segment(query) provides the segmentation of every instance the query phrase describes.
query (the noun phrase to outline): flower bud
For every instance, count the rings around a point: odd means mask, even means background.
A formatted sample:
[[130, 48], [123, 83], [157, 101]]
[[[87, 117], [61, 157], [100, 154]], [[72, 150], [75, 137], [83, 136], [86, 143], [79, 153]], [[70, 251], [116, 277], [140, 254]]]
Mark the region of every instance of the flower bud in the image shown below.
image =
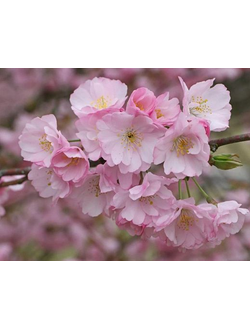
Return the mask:
[[213, 165], [220, 169], [225, 170], [233, 169], [235, 168], [243, 165], [240, 160], [238, 155], [236, 154], [218, 154], [220, 155], [215, 155], [209, 159], [211, 160], [209, 161], [210, 165]]

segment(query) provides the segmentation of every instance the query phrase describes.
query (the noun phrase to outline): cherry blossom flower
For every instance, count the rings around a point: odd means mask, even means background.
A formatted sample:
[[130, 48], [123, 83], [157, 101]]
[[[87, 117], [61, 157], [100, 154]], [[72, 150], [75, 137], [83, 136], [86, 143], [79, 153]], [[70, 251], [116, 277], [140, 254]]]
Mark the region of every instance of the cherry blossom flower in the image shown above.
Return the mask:
[[222, 240], [229, 236], [237, 233], [240, 231], [249, 212], [246, 208], [240, 208], [241, 204], [239, 204], [235, 201], [228, 201], [224, 202], [218, 203], [210, 213], [215, 217], [214, 219], [215, 237], [212, 237], [211, 240], [212, 246], [220, 244]]
[[172, 213], [172, 216], [164, 216], [158, 219], [159, 227], [156, 226], [156, 232], [159, 231], [158, 236], [162, 239], [167, 241], [168, 245], [179, 247], [186, 249], [195, 249], [200, 247], [206, 243], [211, 236], [213, 232], [213, 219], [207, 211], [207, 203], [205, 209], [202, 208], [202, 206], [196, 206], [193, 197], [185, 200], [177, 200], [175, 207], [175, 212]]
[[78, 202], [82, 209], [83, 214], [87, 214], [90, 216], [94, 217], [98, 216], [104, 212], [105, 214], [109, 215], [109, 210], [111, 201], [114, 194], [112, 191], [101, 193], [99, 182], [100, 182], [100, 174], [91, 173], [89, 174], [81, 187], [75, 190], [72, 196], [76, 198]]
[[135, 116], [122, 112], [105, 115], [102, 120], [97, 121], [97, 128], [99, 129], [98, 138], [101, 144], [102, 150], [102, 156], [107, 162], [109, 166], [113, 166], [118, 165], [121, 172], [123, 173], [141, 171], [146, 171], [150, 166], [153, 160], [153, 152], [159, 138], [163, 136], [165, 129], [156, 127], [151, 119], [143, 115]]
[[52, 159], [51, 164], [55, 173], [65, 181], [67, 182], [80, 183], [84, 180], [88, 173], [89, 167], [89, 163], [88, 159], [85, 154], [80, 148], [76, 147], [68, 147], [58, 150]]
[[165, 126], [171, 126], [176, 120], [181, 110], [179, 105], [179, 101], [177, 98], [169, 99], [169, 92], [167, 92], [157, 97], [155, 107], [150, 116], [154, 121]]
[[63, 147], [69, 146], [69, 143], [66, 139], [57, 128], [57, 123], [56, 119], [54, 115], [46, 115], [40, 118], [38, 117], [34, 119], [29, 123], [25, 127], [19, 139], [19, 145], [21, 149], [21, 153], [24, 160], [32, 162], [40, 166], [50, 167], [51, 159], [57, 150]]
[[209, 166], [208, 162], [210, 154], [210, 148], [208, 142], [208, 138], [203, 123], [200, 123], [198, 119], [194, 117], [188, 120], [185, 115], [181, 113], [174, 125], [167, 130], [165, 136], [157, 143], [154, 154], [154, 164], [159, 164], [164, 162], [164, 171], [166, 175], [173, 173], [180, 179], [186, 176], [192, 177], [201, 175], [203, 170], [204, 169]]
[[53, 197], [53, 202], [57, 202], [58, 199], [68, 197], [72, 190], [72, 187], [69, 182], [64, 181], [54, 172], [52, 168], [40, 168], [36, 165], [34, 163], [28, 177], [30, 181], [31, 179], [31, 183], [35, 189], [39, 192], [39, 196], [45, 198]]
[[143, 225], [147, 226], [152, 224], [155, 218], [159, 218], [159, 217], [167, 212], [175, 202], [175, 198], [170, 190], [166, 186], [176, 181], [174, 180], [165, 178], [165, 177], [158, 176], [151, 173], [147, 173], [144, 178], [142, 184], [134, 187], [128, 190], [121, 190], [115, 194], [113, 199], [112, 204], [116, 209], [121, 209], [121, 212], [119, 213], [119, 217], [131, 222], [136, 225], [142, 226]]
[[106, 78], [100, 78], [95, 78], [91, 80], [88, 80], [74, 91], [70, 98], [72, 109], [76, 115], [80, 118], [84, 115], [106, 109], [121, 109], [126, 99], [127, 91], [127, 86], [119, 80], [113, 80]]
[[223, 84], [218, 84], [213, 87], [210, 87], [213, 85], [214, 79], [209, 80], [197, 83], [188, 89], [184, 81], [179, 77], [183, 90], [184, 94], [183, 101], [183, 109], [184, 113], [193, 115], [197, 117], [205, 119], [209, 122], [211, 131], [222, 131], [226, 130], [229, 126], [229, 122], [231, 115], [231, 111], [232, 107], [229, 102], [230, 102], [230, 93]]
[[132, 92], [132, 93], [128, 101], [126, 109], [126, 112], [132, 114], [143, 114], [150, 115], [150, 113], [154, 110], [156, 101], [156, 98], [153, 92], [146, 88], [142, 87], [141, 87]]
[[99, 183], [101, 192], [116, 191], [121, 188], [127, 190], [125, 189], [130, 189], [131, 187], [139, 184], [140, 178], [140, 174], [130, 173], [129, 172], [125, 174], [121, 173], [118, 166], [109, 167], [107, 163], [103, 165], [101, 164], [96, 167], [95, 172], [99, 174], [101, 174], [100, 177], [100, 181]]

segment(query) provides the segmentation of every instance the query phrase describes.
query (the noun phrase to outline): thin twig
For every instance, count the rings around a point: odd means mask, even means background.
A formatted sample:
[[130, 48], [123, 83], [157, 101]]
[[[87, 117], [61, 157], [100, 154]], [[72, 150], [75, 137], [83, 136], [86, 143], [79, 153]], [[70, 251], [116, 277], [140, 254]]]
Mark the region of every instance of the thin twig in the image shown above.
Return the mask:
[[31, 168], [29, 167], [28, 167], [21, 169], [22, 168], [12, 169], [0, 170], [0, 178], [2, 178], [4, 176], [9, 176], [22, 175], [26, 175], [30, 172]]
[[10, 181], [5, 182], [1, 182], [0, 184], [0, 188], [2, 188], [14, 185], [18, 185], [23, 183], [28, 180], [28, 178], [26, 175], [25, 177], [18, 179]]
[[212, 140], [209, 142], [210, 146], [212, 152], [215, 152], [219, 147], [230, 144], [247, 141], [250, 141], [250, 133], [245, 133], [247, 134], [243, 134], [229, 137], [218, 139]]

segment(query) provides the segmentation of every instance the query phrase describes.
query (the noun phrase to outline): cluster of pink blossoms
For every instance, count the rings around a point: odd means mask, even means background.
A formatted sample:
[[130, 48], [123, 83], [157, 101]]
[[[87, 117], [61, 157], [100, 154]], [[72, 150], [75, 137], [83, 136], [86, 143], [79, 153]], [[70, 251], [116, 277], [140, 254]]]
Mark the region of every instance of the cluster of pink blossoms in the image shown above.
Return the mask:
[[[187, 249], [198, 248], [205, 244], [213, 247], [227, 237], [238, 232], [243, 226], [245, 215], [249, 212], [234, 201], [218, 203], [207, 203], [196, 205], [193, 198], [181, 199], [174, 196], [173, 191], [180, 180], [200, 176], [209, 165], [210, 152], [209, 141], [210, 131], [223, 131], [228, 127], [231, 113], [230, 95], [225, 86], [220, 84], [212, 87], [213, 80], [197, 83], [189, 89], [180, 77], [184, 95], [181, 107], [177, 98], [171, 99], [168, 92], [156, 97], [153, 92], [145, 88], [135, 89], [127, 101], [127, 86], [119, 81], [105, 78], [96, 78], [87, 81], [74, 91], [70, 98], [72, 109], [78, 118], [76, 124], [78, 140], [72, 142], [81, 142], [80, 146], [72, 146], [58, 129], [55, 115], [48, 115], [34, 119], [26, 125], [19, 142], [24, 160], [34, 163], [28, 177], [42, 198], [52, 197], [53, 201], [70, 196], [79, 202], [83, 213], [94, 217], [103, 213], [109, 217], [113, 217], [119, 227], [126, 230], [133, 235], [141, 235], [145, 237], [160, 237], [169, 245]], [[162, 164], [165, 175], [157, 175], [156, 166]]]

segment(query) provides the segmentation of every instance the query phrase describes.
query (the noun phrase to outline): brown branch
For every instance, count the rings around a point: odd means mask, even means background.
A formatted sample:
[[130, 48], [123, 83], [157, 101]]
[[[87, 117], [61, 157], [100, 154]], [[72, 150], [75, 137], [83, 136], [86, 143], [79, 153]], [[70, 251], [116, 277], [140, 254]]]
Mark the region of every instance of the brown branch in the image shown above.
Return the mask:
[[246, 133], [248, 134], [243, 134], [230, 137], [218, 139], [212, 140], [209, 143], [210, 147], [212, 152], [215, 152], [219, 147], [230, 144], [247, 141], [250, 141], [250, 133]]
[[2, 178], [4, 176], [9, 176], [22, 175], [26, 175], [30, 172], [31, 168], [29, 167], [25, 167], [27, 168], [19, 169], [21, 168], [13, 169], [0, 170], [0, 178]]
[[[26, 175], [23, 178], [7, 182], [4, 182], [0, 183], [0, 188], [5, 187], [12, 185], [20, 184], [28, 180], [27, 176], [31, 169], [30, 167], [27, 167], [22, 169], [18, 168], [19, 169], [14, 169], [0, 170], [0, 180], [3, 176]], [[212, 140], [209, 143], [212, 152], [215, 152], [219, 147], [230, 144], [247, 141], [250, 141], [250, 133], [246, 133], [248, 134], [243, 134], [230, 137]], [[104, 164], [105, 162], [106, 161], [101, 158], [97, 161], [90, 161], [90, 165], [91, 167], [95, 167], [99, 164]]]
[[18, 179], [10, 181], [5, 182], [1, 182], [0, 184], [0, 188], [8, 187], [8, 186], [21, 184], [28, 180], [28, 178], [26, 175], [25, 177]]

